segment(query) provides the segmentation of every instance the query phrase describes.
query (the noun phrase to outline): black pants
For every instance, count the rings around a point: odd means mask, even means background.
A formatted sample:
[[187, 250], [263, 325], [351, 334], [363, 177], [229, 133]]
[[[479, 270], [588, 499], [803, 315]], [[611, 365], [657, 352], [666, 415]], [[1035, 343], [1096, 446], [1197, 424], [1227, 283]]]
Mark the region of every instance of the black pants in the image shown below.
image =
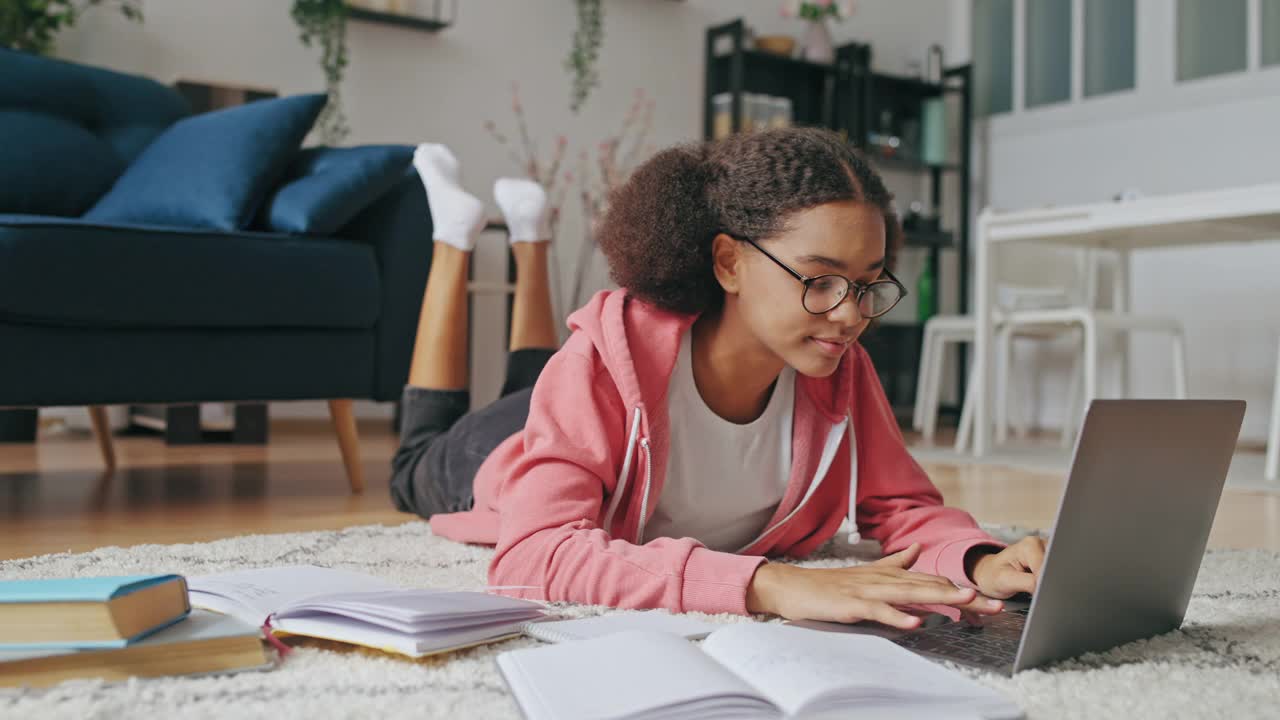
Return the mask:
[[434, 390], [406, 386], [402, 394], [400, 446], [392, 462], [391, 492], [396, 508], [428, 518], [435, 514], [468, 510], [474, 505], [473, 482], [480, 465], [499, 444], [524, 427], [528, 414], [533, 385], [554, 350], [524, 349], [509, 353], [506, 377], [499, 400], [468, 414], [470, 395], [467, 390]]

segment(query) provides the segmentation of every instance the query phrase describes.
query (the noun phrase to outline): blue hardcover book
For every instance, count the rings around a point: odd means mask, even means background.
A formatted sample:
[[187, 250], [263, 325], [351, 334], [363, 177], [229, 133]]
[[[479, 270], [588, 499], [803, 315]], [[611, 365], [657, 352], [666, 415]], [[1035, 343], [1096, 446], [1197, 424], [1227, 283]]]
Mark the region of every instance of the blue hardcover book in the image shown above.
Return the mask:
[[132, 677], [150, 677], [235, 672], [252, 669], [269, 669], [274, 663], [275, 653], [264, 646], [261, 629], [231, 617], [194, 609], [185, 620], [126, 647], [103, 649], [36, 649], [12, 650], [0, 648], [0, 687], [46, 687], [65, 680], [80, 678], [99, 678], [109, 681], [122, 681]]
[[177, 575], [129, 576], [0, 581], [0, 649], [83, 648], [115, 648], [124, 647], [181, 620], [189, 614], [190, 608], [185, 578]]

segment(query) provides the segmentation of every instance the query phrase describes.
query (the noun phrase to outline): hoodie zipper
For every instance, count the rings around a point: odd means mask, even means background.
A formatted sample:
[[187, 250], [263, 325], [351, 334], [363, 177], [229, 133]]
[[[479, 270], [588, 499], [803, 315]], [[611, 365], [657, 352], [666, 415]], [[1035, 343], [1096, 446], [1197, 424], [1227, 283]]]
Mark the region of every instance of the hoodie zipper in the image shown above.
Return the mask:
[[639, 444], [644, 455], [645, 473], [645, 480], [641, 503], [641, 512], [635, 544], [642, 545], [645, 527], [647, 523], [647, 512], [652, 476], [652, 460], [649, 439], [645, 437], [640, 439]]

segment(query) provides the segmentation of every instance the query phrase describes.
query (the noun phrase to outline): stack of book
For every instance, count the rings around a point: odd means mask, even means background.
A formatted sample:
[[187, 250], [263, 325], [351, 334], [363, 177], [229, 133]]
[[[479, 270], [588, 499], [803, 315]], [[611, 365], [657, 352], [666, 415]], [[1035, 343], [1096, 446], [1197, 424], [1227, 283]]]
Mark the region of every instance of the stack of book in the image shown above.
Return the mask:
[[77, 677], [122, 680], [127, 678], [222, 673], [273, 666], [276, 654], [264, 643], [261, 629], [228, 616], [190, 608], [186, 580], [177, 574], [0, 582], [0, 686], [44, 687]]
[[405, 588], [369, 575], [308, 565], [245, 570], [190, 578], [168, 575], [0, 582], [0, 685], [42, 687], [75, 677], [121, 680], [131, 677], [208, 674], [271, 668], [289, 649], [278, 637], [317, 638], [368, 647], [416, 658], [521, 636], [531, 624], [548, 619], [541, 603], [476, 592]]

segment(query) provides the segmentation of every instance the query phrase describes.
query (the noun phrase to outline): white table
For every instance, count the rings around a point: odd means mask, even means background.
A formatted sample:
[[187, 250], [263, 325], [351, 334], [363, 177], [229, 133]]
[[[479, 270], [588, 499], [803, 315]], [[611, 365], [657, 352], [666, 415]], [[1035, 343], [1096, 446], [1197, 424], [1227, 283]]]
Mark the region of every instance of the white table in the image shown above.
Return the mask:
[[1280, 184], [1269, 184], [1233, 189], [1143, 198], [1126, 201], [1010, 212], [982, 211], [977, 222], [974, 313], [977, 326], [974, 353], [975, 372], [972, 401], [974, 405], [973, 455], [983, 457], [991, 447], [992, 411], [989, 388], [993, 387], [994, 332], [992, 315], [995, 299], [995, 252], [1012, 242], [1030, 242], [1107, 249], [1119, 255], [1115, 302], [1117, 310], [1128, 309], [1128, 251], [1161, 247], [1280, 240]]

